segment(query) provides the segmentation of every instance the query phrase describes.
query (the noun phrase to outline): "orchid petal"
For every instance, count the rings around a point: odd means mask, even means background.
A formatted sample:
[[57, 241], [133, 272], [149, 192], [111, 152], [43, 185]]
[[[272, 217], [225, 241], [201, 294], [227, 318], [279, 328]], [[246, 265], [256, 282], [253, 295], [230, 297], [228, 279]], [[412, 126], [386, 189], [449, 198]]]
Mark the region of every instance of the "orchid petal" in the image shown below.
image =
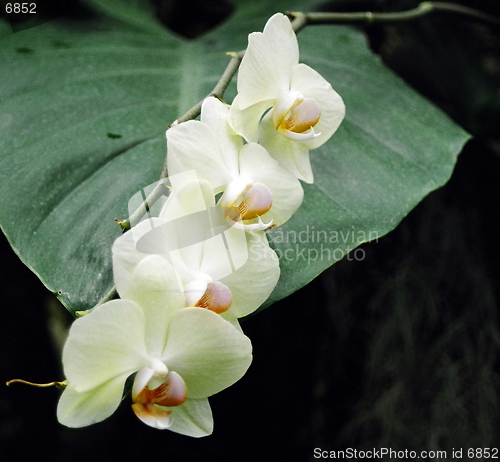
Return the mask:
[[220, 315], [226, 319], [243, 317], [255, 311], [270, 295], [277, 283], [280, 275], [279, 261], [276, 254], [269, 246], [264, 232], [245, 232], [249, 252], [247, 262], [239, 269], [219, 281], [231, 289], [233, 299], [231, 307], [224, 313]]
[[241, 95], [237, 95], [234, 99], [229, 111], [228, 121], [233, 130], [244, 138], [248, 142], [257, 142], [258, 138], [259, 122], [266, 111], [269, 108], [275, 103], [277, 96], [275, 95], [270, 99], [258, 102], [244, 109], [240, 108]]
[[[163, 220], [170, 222], [186, 216], [205, 211], [209, 208], [215, 206], [214, 189], [208, 180], [200, 179], [194, 181], [178, 182], [175, 188], [168, 198], [160, 213], [159, 217]], [[177, 174], [176, 178], [183, 174]]]
[[162, 407], [154, 405], [146, 405], [134, 404], [132, 407], [137, 416], [145, 423], [150, 426], [159, 429], [167, 429], [174, 432], [188, 436], [195, 437], [201, 437], [210, 435], [213, 431], [213, 419], [211, 410], [207, 398], [203, 399], [188, 399], [184, 404], [172, 408]]
[[222, 317], [236, 329], [243, 334], [243, 331], [239, 322], [237, 318], [229, 318], [222, 316]]
[[213, 421], [212, 412], [207, 398], [203, 399], [189, 399], [182, 405], [171, 409], [171, 422], [169, 430], [188, 436], [195, 437], [201, 437], [210, 435], [213, 431]]
[[[170, 252], [170, 259], [185, 289], [189, 286], [190, 282], [199, 279], [206, 280], [208, 283], [223, 278], [242, 267], [248, 258], [248, 250], [244, 231], [235, 229], [234, 224], [227, 222], [224, 218], [219, 206], [210, 210], [210, 226], [206, 226], [207, 236], [200, 236], [199, 242]], [[175, 200], [176, 195], [183, 196], [183, 190], [181, 190], [171, 195], [160, 215], [167, 220], [170, 216], [169, 207], [171, 201]], [[204, 195], [208, 195], [213, 202], [213, 191], [207, 181], [200, 181], [197, 187], [201, 187]], [[197, 302], [188, 295], [189, 304]], [[184, 201], [179, 198], [178, 202], [181, 207]], [[188, 184], [184, 189], [191, 188], [192, 184]], [[183, 234], [191, 231], [184, 229]], [[184, 196], [189, 197], [189, 193]]]
[[[234, 175], [238, 174], [238, 155], [239, 151], [243, 145], [243, 141], [240, 136], [236, 135], [231, 129], [228, 123], [229, 106], [214, 97], [208, 97], [203, 102], [201, 110], [201, 122], [206, 124], [212, 131], [215, 135], [217, 140], [220, 156], [228, 172]], [[200, 171], [200, 179], [205, 179], [211, 182], [214, 189], [216, 189], [215, 183], [205, 176]], [[191, 168], [198, 169], [199, 159]]]
[[[171, 263], [166, 259], [167, 255], [154, 255], [144, 254], [136, 250], [131, 234], [135, 230], [133, 229], [116, 240], [113, 249], [113, 267], [116, 285], [121, 296], [138, 304], [145, 313], [146, 325], [146, 343], [149, 353], [157, 356], [163, 351], [165, 344], [166, 326], [171, 315], [185, 306], [185, 298], [175, 270]], [[161, 246], [153, 243], [156, 238], [147, 239], [152, 243], [148, 247]], [[155, 223], [157, 227], [162, 224], [162, 220], [156, 219]], [[139, 230], [141, 235], [146, 225], [141, 224]], [[148, 236], [143, 235], [143, 239]]]
[[[194, 280], [202, 280], [207, 283], [211, 282], [212, 277], [200, 270], [201, 262], [203, 255], [204, 243], [202, 242], [170, 252], [172, 262], [180, 283], [183, 287], [184, 292], [194, 290], [190, 283]], [[191, 302], [192, 298], [189, 294], [187, 299]]]
[[194, 169], [200, 179], [207, 179], [215, 190], [219, 190], [227, 181], [231, 177], [231, 173], [227, 168], [223, 158], [220, 153], [219, 147], [216, 135], [209, 126], [199, 121], [192, 120], [180, 124], [171, 128], [167, 131], [167, 163], [169, 174], [174, 175]]
[[[269, 41], [277, 46], [280, 60], [279, 63], [283, 69], [288, 69], [288, 67], [298, 63], [299, 59], [299, 53], [298, 42], [294, 31], [293, 31], [290, 19], [285, 15], [281, 13], [276, 13], [267, 21], [263, 31], [263, 33]], [[275, 64], [279, 64], [276, 60]]]
[[294, 174], [285, 169], [261, 146], [254, 143], [251, 143], [244, 146], [240, 154], [240, 168], [241, 174], [252, 178], [254, 182], [259, 182], [268, 186], [272, 194], [273, 200], [271, 209], [261, 217], [265, 221], [272, 220], [275, 225], [278, 226], [286, 222], [301, 205], [303, 198], [303, 191], [302, 187]]
[[[137, 265], [143, 258], [149, 254], [157, 254], [166, 253], [167, 249], [163, 248], [161, 243], [151, 240], [143, 240], [142, 238], [156, 228], [162, 225], [165, 222], [157, 218], [153, 218], [140, 223], [114, 241], [112, 249], [113, 261], [113, 275], [117, 291], [121, 298], [128, 299], [133, 299], [133, 293], [129, 284], [132, 275]], [[139, 241], [142, 245], [141, 251], [138, 250]]]
[[270, 116], [266, 115], [261, 122], [259, 133], [259, 142], [269, 153], [272, 157], [278, 161], [281, 166], [295, 175], [295, 177], [308, 183], [313, 183], [313, 175], [309, 158], [309, 150], [304, 143], [290, 140], [279, 133], [274, 127], [270, 119]]
[[233, 271], [239, 270], [248, 260], [248, 247], [246, 234], [236, 227], [237, 223], [232, 222], [233, 224], [230, 228], [225, 230], [224, 235], [225, 243], [231, 260]]
[[176, 311], [185, 307], [185, 297], [173, 267], [163, 256], [155, 255], [148, 255], [138, 263], [129, 282], [130, 287], [129, 291], [132, 295], [131, 300], [137, 303], [144, 312], [146, 321], [145, 336], [147, 348], [150, 355], [159, 356], [165, 347], [167, 325], [170, 318]]
[[250, 365], [252, 356], [250, 340], [218, 315], [210, 311], [198, 308], [185, 308], [175, 314], [170, 323], [167, 344], [162, 359], [170, 370], [177, 372], [185, 380], [189, 398], [206, 398], [230, 386], [242, 377]]
[[337, 130], [345, 115], [345, 105], [339, 94], [332, 88], [331, 84], [312, 68], [304, 64], [299, 64], [293, 68], [292, 77], [291, 90], [299, 91], [303, 94], [305, 98], [312, 98], [320, 105], [321, 111], [321, 115], [318, 123], [314, 126], [314, 130], [318, 137], [303, 143], [310, 149], [314, 149], [325, 143], [333, 134]]
[[160, 214], [161, 218], [168, 224], [166, 229], [172, 237], [174, 245], [169, 253], [175, 268], [183, 282], [187, 282], [183, 275], [182, 265], [191, 270], [197, 270], [201, 264], [203, 248], [203, 242], [211, 237], [213, 233], [209, 213], [215, 206], [214, 190], [208, 181], [198, 180], [183, 185], [179, 185], [169, 197]]
[[213, 280], [219, 280], [225, 277], [241, 266], [247, 258], [248, 254], [245, 233], [244, 231], [229, 229], [222, 234], [219, 234], [210, 239], [206, 240], [203, 244], [203, 258], [200, 267], [200, 271], [210, 275]]
[[298, 63], [299, 52], [297, 40], [289, 19], [281, 13], [277, 13], [268, 20], [263, 33], [257, 32], [250, 34], [248, 40], [248, 46], [239, 68], [237, 86], [240, 97], [240, 109], [245, 109], [258, 102], [276, 98], [289, 90], [293, 66]]
[[[186, 231], [182, 232], [182, 225], [185, 221], [173, 222], [171, 227], [168, 222], [159, 218], [154, 218], [139, 224], [123, 235], [116, 239], [113, 248], [113, 268], [114, 278], [118, 293], [122, 298], [135, 300], [137, 291], [141, 292], [141, 285], [134, 282], [134, 272], [141, 261], [151, 255], [158, 255], [174, 266], [176, 279], [172, 279], [172, 275], [163, 283], [156, 277], [157, 282], [165, 288], [170, 290], [176, 287], [181, 291], [185, 273], [189, 273], [189, 269], [172, 260], [172, 249], [176, 249], [179, 243], [181, 233], [186, 239]], [[202, 252], [199, 248], [193, 257], [201, 259], [197, 252]]]
[[113, 300], [97, 307], [89, 314], [76, 320], [72, 325], [63, 352], [63, 363], [65, 375], [76, 391], [81, 392], [88, 391], [112, 381], [116, 378], [126, 376], [138, 370], [148, 364], [148, 355], [144, 341], [145, 320], [143, 310], [135, 303], [128, 300]]
[[113, 414], [120, 404], [127, 375], [123, 374], [106, 383], [92, 390], [85, 392], [77, 392], [72, 384], [68, 385], [63, 392], [59, 400], [57, 408], [57, 418], [60, 423], [69, 427], [76, 428], [87, 426], [104, 420]]

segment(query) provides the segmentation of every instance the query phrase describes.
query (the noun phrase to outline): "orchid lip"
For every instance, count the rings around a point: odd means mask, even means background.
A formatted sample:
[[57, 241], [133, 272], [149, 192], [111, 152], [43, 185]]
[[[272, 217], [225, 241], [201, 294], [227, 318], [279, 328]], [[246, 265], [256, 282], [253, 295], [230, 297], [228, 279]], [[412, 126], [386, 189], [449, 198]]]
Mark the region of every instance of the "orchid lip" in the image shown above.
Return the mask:
[[320, 133], [315, 133], [314, 129], [312, 126], [307, 132], [303, 133], [296, 133], [292, 131], [284, 129], [280, 129], [278, 130], [282, 135], [291, 140], [296, 141], [302, 141], [300, 142], [309, 141], [317, 138], [322, 134]]
[[245, 231], [263, 231], [268, 229], [272, 226], [273, 220], [272, 220], [268, 223], [264, 223], [261, 218], [262, 217], [258, 217], [258, 223], [245, 224], [240, 221], [236, 221], [231, 220], [231, 218], [228, 217], [227, 219], [232, 221], [232, 225], [237, 229], [239, 229]]
[[154, 370], [148, 367], [145, 367], [138, 371], [136, 375], [133, 384], [132, 393], [132, 400], [135, 401], [137, 397], [148, 384], [154, 374]]
[[313, 98], [305, 98], [302, 102], [291, 109], [282, 123], [281, 126], [287, 130], [297, 133], [303, 133], [313, 127], [319, 122], [321, 115], [321, 109], [318, 103]]
[[160, 384], [154, 388], [150, 388], [151, 385], [157, 381], [151, 379], [141, 390], [137, 390], [134, 382], [133, 399], [134, 403], [143, 404], [153, 404], [168, 407], [174, 407], [183, 404], [187, 398], [187, 388], [185, 383], [181, 376], [172, 370], [164, 376]]
[[[232, 224], [236, 223], [242, 220], [250, 220], [266, 214], [272, 207], [273, 198], [271, 190], [264, 183], [251, 183], [247, 180], [245, 189], [240, 188], [241, 193], [236, 198], [236, 194], [231, 193], [232, 197], [231, 202], [227, 198], [223, 200], [229, 188], [228, 188], [217, 205], [227, 208], [224, 212], [227, 221]], [[235, 184], [234, 180], [229, 186]]]
[[151, 368], [154, 371], [153, 376], [156, 377], [160, 377], [164, 375], [168, 374], [168, 369], [166, 365], [160, 360], [155, 358], [151, 358], [150, 362]]
[[241, 220], [249, 220], [263, 215], [271, 209], [273, 197], [269, 188], [265, 185], [261, 183], [255, 183], [246, 193], [242, 201], [237, 208], [241, 216]]
[[297, 92], [289, 92], [278, 99], [275, 106], [271, 112], [271, 119], [274, 126], [279, 133], [291, 140], [296, 141], [308, 141], [319, 137], [321, 133], [315, 133], [313, 128], [319, 122], [321, 115], [321, 109], [318, 103], [314, 99], [305, 97]]
[[238, 176], [233, 179], [226, 187], [222, 196], [219, 201], [218, 205], [222, 207], [231, 207], [251, 188], [253, 184], [252, 180], [242, 176]]
[[298, 105], [304, 100], [304, 96], [299, 92], [295, 91], [291, 91], [283, 95], [278, 98], [275, 105], [271, 111], [271, 119], [276, 129], [282, 124], [285, 119], [287, 115], [294, 107]]
[[132, 404], [132, 409], [136, 416], [144, 423], [154, 428], [161, 429], [165, 429], [169, 428], [172, 424], [172, 416], [171, 418], [172, 411], [163, 408], [157, 405], [149, 404], [137, 403]]
[[232, 294], [230, 289], [226, 285], [216, 280], [215, 282], [208, 284], [207, 288], [205, 292], [195, 305], [197, 307], [204, 308], [214, 312], [220, 314], [228, 310], [232, 303]]
[[184, 291], [186, 303], [187, 307], [195, 306], [204, 295], [211, 280], [209, 281], [204, 278], [199, 278], [191, 281], [184, 286]]

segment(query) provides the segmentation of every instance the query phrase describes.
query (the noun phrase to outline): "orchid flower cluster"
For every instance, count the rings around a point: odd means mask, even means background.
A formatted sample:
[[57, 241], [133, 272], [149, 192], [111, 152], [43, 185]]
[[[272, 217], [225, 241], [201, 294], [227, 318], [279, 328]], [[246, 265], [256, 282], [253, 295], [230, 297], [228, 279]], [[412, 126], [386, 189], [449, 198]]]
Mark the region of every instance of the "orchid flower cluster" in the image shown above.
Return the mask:
[[[279, 13], [269, 19], [262, 33], [252, 33], [239, 70], [237, 85], [238, 93], [230, 107], [214, 97], [205, 98], [200, 121], [192, 120], [174, 126], [167, 131], [167, 162], [172, 189], [158, 216], [144, 220], [116, 240], [112, 248], [114, 281], [120, 298], [100, 305], [73, 323], [62, 355], [67, 385], [60, 399], [57, 413], [60, 422], [71, 427], [81, 427], [104, 420], [116, 410], [122, 400], [127, 379], [131, 384], [132, 408], [137, 417], [150, 426], [194, 437], [210, 435], [214, 428], [208, 397], [230, 386], [245, 374], [252, 360], [251, 342], [242, 332], [238, 319], [252, 313], [268, 298], [278, 281], [280, 272], [278, 257], [268, 244], [265, 229], [285, 223], [299, 207], [304, 197], [300, 181], [314, 182], [308, 152], [324, 144], [341, 124], [345, 110], [342, 99], [325, 79], [307, 65], [300, 64], [297, 40], [288, 18]], [[258, 259], [247, 258], [250, 246], [259, 255]]]

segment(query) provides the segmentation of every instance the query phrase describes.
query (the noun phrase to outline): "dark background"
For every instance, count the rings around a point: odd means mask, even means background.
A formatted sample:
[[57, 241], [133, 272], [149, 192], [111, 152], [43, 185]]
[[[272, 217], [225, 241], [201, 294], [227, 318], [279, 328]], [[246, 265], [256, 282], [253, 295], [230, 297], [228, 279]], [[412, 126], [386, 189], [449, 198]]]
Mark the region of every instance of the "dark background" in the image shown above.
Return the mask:
[[[330, 450], [352, 447], [359, 450], [383, 447], [415, 451], [460, 448], [500, 447], [499, 396], [500, 327], [498, 318], [499, 276], [498, 206], [500, 197], [500, 30], [467, 20], [441, 16], [398, 26], [366, 28], [374, 51], [413, 86], [449, 113], [462, 126], [476, 136], [461, 153], [451, 182], [429, 196], [390, 234], [363, 247], [367, 258], [362, 261], [340, 261], [302, 290], [242, 324], [254, 347], [254, 362], [243, 380], [210, 399], [215, 419], [215, 435], [198, 440], [148, 428], [137, 420], [126, 403], [107, 421], [84, 429], [69, 429], [57, 423], [55, 412], [60, 392], [54, 388], [42, 390], [20, 386], [0, 387], [0, 460], [115, 461], [149, 458], [174, 461], [310, 461], [315, 447]], [[71, 317], [15, 255], [3, 236], [0, 244], [1, 292], [0, 349], [1, 379], [22, 378], [40, 382], [62, 379], [59, 347], [61, 327], [71, 322]], [[158, 14], [164, 23], [189, 37], [195, 37], [228, 15], [232, 8], [224, 2], [178, 1], [156, 1]], [[324, 3], [322, 9], [395, 11], [417, 5], [414, 1], [351, 1]], [[498, 1], [460, 1], [500, 18]], [[82, 16], [86, 11], [78, 7], [63, 14]]]

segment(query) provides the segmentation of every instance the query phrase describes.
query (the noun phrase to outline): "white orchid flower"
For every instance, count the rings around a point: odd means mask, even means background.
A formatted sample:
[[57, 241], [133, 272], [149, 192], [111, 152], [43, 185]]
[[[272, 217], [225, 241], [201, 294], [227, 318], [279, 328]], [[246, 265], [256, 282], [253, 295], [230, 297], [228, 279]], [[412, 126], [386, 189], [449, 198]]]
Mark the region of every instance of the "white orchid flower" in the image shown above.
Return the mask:
[[[218, 211], [221, 207], [216, 207], [212, 186], [207, 181], [196, 181], [179, 186], [172, 180], [173, 191], [158, 217], [140, 223], [115, 241], [112, 249], [114, 278], [118, 293], [123, 298], [132, 299], [135, 289], [137, 268], [153, 254], [175, 269], [176, 278], [175, 282], [165, 279], [162, 284], [165, 288], [184, 292], [186, 306], [195, 306], [213, 311], [238, 327], [237, 319], [253, 312], [267, 299], [277, 283], [280, 274], [279, 261], [275, 253], [269, 246], [264, 232], [247, 232], [230, 225]], [[162, 274], [155, 276], [161, 280]]]
[[[277, 226], [288, 220], [301, 204], [303, 199], [303, 190], [297, 178], [284, 168], [261, 146], [255, 143], [243, 144], [241, 137], [236, 135], [228, 124], [229, 107], [212, 96], [203, 101], [201, 113], [201, 121], [188, 121], [173, 127], [167, 131], [167, 162], [169, 174], [171, 175], [195, 169], [198, 178], [209, 181], [215, 194], [223, 193], [218, 205], [235, 210], [244, 223], [250, 223], [249, 228], [265, 228], [270, 224]], [[266, 225], [255, 226], [255, 220]]]
[[63, 351], [63, 365], [68, 384], [60, 399], [57, 410], [58, 420], [69, 427], [82, 427], [104, 420], [116, 410], [121, 400], [127, 378], [137, 371], [132, 389], [133, 409], [136, 415], [147, 424], [158, 429], [166, 429], [189, 436], [199, 437], [211, 434], [213, 429], [212, 413], [207, 398], [231, 385], [244, 375], [251, 362], [251, 344], [248, 338], [215, 313], [197, 308], [184, 308], [184, 295], [164, 288], [166, 278], [175, 285], [175, 275], [170, 265], [154, 254], [138, 264], [134, 286], [130, 291], [134, 300], [113, 300], [97, 307], [89, 314], [76, 320], [73, 324]]
[[[299, 64], [299, 50], [297, 40], [288, 18], [281, 13], [277, 13], [269, 19], [262, 33], [256, 32], [249, 35], [248, 46], [239, 69], [237, 85], [238, 93], [231, 106], [229, 122], [232, 127], [249, 142], [259, 142], [284, 167], [293, 173], [298, 178], [309, 183], [314, 182], [309, 157], [309, 150], [317, 148], [326, 142], [338, 128], [345, 114], [345, 107], [342, 99], [322, 76], [305, 64]], [[273, 108], [262, 119], [263, 115], [269, 107]]]

